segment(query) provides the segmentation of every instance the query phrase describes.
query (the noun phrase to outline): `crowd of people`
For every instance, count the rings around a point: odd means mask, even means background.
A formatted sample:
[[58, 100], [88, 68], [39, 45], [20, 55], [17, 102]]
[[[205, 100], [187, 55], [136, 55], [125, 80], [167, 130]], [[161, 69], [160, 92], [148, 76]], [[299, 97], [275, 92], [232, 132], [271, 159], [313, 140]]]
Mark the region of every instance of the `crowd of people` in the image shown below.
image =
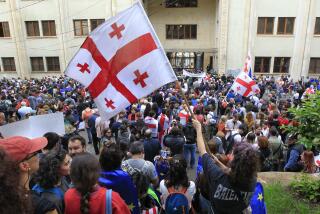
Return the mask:
[[[31, 116], [59, 112], [64, 112], [65, 136], [50, 131], [42, 137], [31, 139], [18, 136], [0, 139], [0, 189], [3, 194], [0, 195], [0, 213], [77, 214], [130, 213], [250, 213], [254, 209], [250, 203], [256, 187], [258, 172], [277, 171], [319, 173], [319, 167], [313, 159], [319, 154], [319, 148], [306, 149], [299, 141], [299, 135], [286, 132], [282, 125], [297, 125], [288, 109], [292, 107], [298, 107], [308, 95], [320, 89], [320, 83], [318, 79], [307, 78], [301, 81], [295, 82], [289, 76], [275, 77], [255, 77], [261, 93], [250, 97], [243, 97], [229, 90], [233, 81], [232, 77], [209, 75], [200, 81], [194, 81], [194, 78], [181, 78], [180, 82], [188, 100], [183, 99], [176, 84], [170, 84], [123, 110], [119, 114], [107, 121], [102, 120], [96, 107], [87, 90], [73, 80], [63, 77], [26, 80], [18, 79], [3, 79], [0, 83], [1, 94], [0, 107], [0, 125], [26, 119]], [[189, 179], [190, 170], [196, 179]], [[94, 149], [93, 155], [88, 148], [92, 145]]]

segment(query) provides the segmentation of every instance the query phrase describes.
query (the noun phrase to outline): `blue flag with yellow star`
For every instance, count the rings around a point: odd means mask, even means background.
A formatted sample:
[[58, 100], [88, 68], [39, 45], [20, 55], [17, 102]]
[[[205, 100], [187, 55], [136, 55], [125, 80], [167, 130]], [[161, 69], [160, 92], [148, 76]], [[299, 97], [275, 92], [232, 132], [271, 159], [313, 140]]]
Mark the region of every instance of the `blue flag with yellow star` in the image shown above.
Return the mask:
[[265, 203], [264, 198], [264, 192], [262, 184], [259, 182], [257, 182], [255, 189], [255, 191], [250, 203], [251, 208], [252, 210], [252, 214], [266, 214], [267, 212]]
[[107, 171], [102, 171], [99, 180], [99, 184], [102, 186], [112, 190], [119, 193], [119, 194], [126, 203], [131, 211], [132, 214], [140, 214], [140, 210], [138, 202], [138, 196], [137, 191], [135, 187], [129, 174], [121, 169], [115, 169], [117, 170]]

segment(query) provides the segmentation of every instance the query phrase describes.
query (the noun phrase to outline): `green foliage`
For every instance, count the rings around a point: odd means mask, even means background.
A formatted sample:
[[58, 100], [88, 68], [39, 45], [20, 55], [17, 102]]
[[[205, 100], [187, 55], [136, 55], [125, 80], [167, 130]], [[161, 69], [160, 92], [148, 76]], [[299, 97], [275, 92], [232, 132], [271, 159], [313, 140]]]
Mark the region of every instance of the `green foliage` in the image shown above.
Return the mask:
[[299, 142], [305, 145], [309, 149], [314, 145], [320, 145], [320, 92], [318, 91], [317, 93], [309, 96], [309, 98], [304, 100], [301, 107], [295, 108], [290, 108], [288, 111], [294, 115], [294, 121], [298, 122], [298, 126], [293, 126], [291, 125], [284, 127], [289, 133], [294, 133], [299, 135]]
[[320, 202], [320, 181], [316, 179], [313, 179], [306, 175], [303, 175], [295, 181], [290, 184], [290, 187], [291, 185], [293, 191], [298, 195], [307, 199], [312, 202]]
[[320, 212], [320, 206], [315, 204], [311, 204], [304, 200], [297, 199], [297, 198], [292, 195], [290, 191], [285, 187], [278, 183], [272, 183], [264, 186], [265, 200], [267, 208], [267, 213], [274, 214], [319, 214]]

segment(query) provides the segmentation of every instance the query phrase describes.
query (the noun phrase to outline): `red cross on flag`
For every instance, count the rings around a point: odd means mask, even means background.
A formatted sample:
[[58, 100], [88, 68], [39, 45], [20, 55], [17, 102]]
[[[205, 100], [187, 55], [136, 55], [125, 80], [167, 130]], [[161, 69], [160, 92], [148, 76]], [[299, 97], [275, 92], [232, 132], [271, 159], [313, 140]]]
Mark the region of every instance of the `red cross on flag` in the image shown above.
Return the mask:
[[93, 31], [87, 38], [69, 64], [66, 70], [65, 74], [83, 84], [89, 91], [98, 107], [101, 116], [105, 119], [109, 119], [139, 99], [146, 96], [162, 86], [177, 79], [168, 60], [157, 36], [140, 2], [139, 1], [129, 8], [108, 20]]
[[247, 73], [243, 72], [241, 72], [237, 77], [234, 82], [230, 90], [232, 90], [236, 93], [246, 97], [248, 97], [254, 94], [259, 94], [260, 92], [260, 90], [258, 86], [255, 81], [250, 78]]

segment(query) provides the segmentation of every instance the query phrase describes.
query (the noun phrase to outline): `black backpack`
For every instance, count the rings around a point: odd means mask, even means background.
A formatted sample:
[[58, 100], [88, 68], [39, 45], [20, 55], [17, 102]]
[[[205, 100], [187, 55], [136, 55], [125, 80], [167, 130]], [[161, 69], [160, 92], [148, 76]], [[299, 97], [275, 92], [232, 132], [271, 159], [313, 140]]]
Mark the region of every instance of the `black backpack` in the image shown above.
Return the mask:
[[223, 149], [224, 147], [225, 154], [230, 154], [232, 150], [235, 143], [235, 140], [234, 139], [236, 135], [241, 135], [238, 133], [234, 133], [236, 134], [231, 134], [227, 139], [225, 143], [223, 145]]

